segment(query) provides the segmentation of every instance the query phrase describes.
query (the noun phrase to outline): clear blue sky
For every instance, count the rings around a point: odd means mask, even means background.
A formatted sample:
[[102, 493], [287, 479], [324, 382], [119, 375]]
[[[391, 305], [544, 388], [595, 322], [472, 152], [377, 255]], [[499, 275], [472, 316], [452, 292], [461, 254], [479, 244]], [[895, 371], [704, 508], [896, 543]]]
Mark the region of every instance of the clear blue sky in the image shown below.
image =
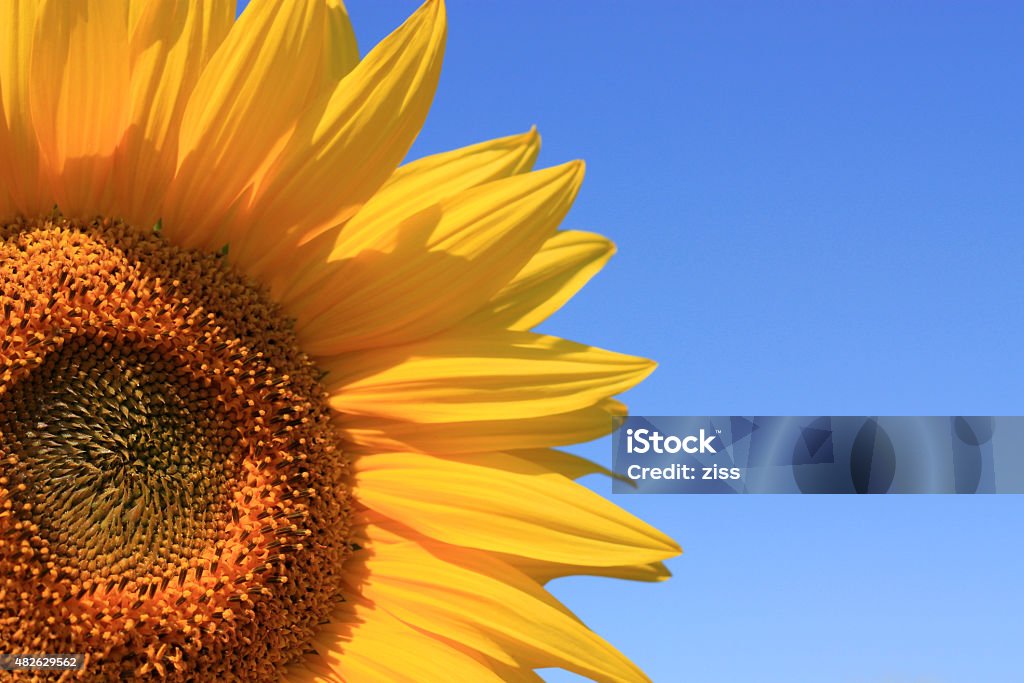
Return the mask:
[[[659, 372], [626, 397], [637, 414], [1021, 414], [1024, 409], [1022, 270], [1024, 199], [1024, 5], [1007, 2], [668, 2], [449, 0], [450, 29], [446, 62], [436, 102], [413, 157], [539, 126], [544, 139], [542, 166], [582, 156], [588, 163], [587, 182], [565, 226], [601, 231], [619, 243], [620, 254], [585, 292], [545, 327], [556, 334], [658, 359]], [[928, 496], [874, 498], [617, 496], [616, 501], [674, 535], [688, 552], [671, 564], [676, 578], [661, 586], [574, 578], [553, 585], [556, 593], [660, 682], [1000, 683], [1020, 680], [1024, 561], [1019, 542], [1024, 496], [974, 497]], [[351, 0], [347, 3], [364, 51], [414, 11], [415, 0]], [[577, 451], [607, 461], [606, 442]], [[589, 484], [606, 494], [610, 484], [597, 479]]]

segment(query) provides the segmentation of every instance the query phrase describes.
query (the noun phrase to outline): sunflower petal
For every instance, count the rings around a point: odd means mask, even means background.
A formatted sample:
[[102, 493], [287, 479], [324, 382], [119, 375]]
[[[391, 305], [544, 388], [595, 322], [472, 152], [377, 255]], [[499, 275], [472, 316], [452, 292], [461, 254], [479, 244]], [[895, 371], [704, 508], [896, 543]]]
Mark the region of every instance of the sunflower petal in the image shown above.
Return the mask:
[[114, 204], [118, 214], [136, 226], [149, 227], [160, 217], [161, 200], [176, 172], [178, 135], [185, 106], [204, 67], [227, 35], [235, 18], [232, 4], [212, 0], [186, 3], [150, 0], [132, 4], [130, 113], [127, 130], [118, 150], [114, 181]]
[[331, 406], [340, 413], [368, 415], [428, 423], [530, 418], [578, 410], [610, 396], [625, 391], [646, 377], [654, 369], [653, 361], [610, 352], [553, 337], [514, 331], [494, 331], [470, 337], [461, 334], [439, 335], [418, 343], [348, 355], [324, 362]]
[[526, 133], [488, 141], [451, 151], [422, 158], [400, 167], [344, 227], [339, 235], [328, 234], [299, 249], [309, 254], [299, 258], [301, 262], [295, 268], [286, 268], [288, 282], [277, 298], [295, 311], [299, 319], [308, 319], [322, 312], [330, 303], [330, 298], [314, 296], [314, 292], [345, 290], [333, 281], [338, 273], [328, 262], [353, 259], [361, 252], [394, 249], [395, 226], [419, 212], [474, 187], [530, 170], [539, 150], [539, 134], [532, 130]]
[[309, 39], [309, 34], [322, 35], [325, 29], [326, 7], [324, 0], [297, 0], [283, 4], [274, 0], [252, 0], [202, 72], [185, 107], [178, 148], [178, 173], [169, 189], [164, 209], [165, 230], [184, 246], [220, 248], [224, 236], [219, 227], [227, 221], [235, 203], [250, 188], [262, 167], [293, 131], [300, 116], [322, 83], [323, 41]]
[[528, 669], [516, 666], [517, 667], [508, 666], [492, 660], [490, 665], [505, 683], [544, 683], [544, 679], [532, 669]]
[[476, 310], [516, 274], [554, 231], [571, 205], [582, 179], [582, 164], [571, 164], [503, 179], [468, 190], [440, 204], [414, 214], [386, 232], [386, 242], [333, 265], [331, 276], [323, 288], [336, 294], [329, 299], [330, 307], [310, 320], [299, 322], [296, 330], [303, 348], [313, 355], [331, 355], [355, 349], [402, 344], [449, 328]]
[[320, 655], [310, 655], [293, 664], [282, 674], [281, 679], [284, 683], [347, 683], [344, 679], [326, 664]]
[[606, 566], [651, 563], [677, 555], [680, 549], [670, 538], [593, 492], [560, 475], [505, 454], [481, 454], [460, 462], [418, 454], [390, 453], [360, 457], [355, 463], [357, 476], [356, 496], [364, 505], [419, 532], [446, 543], [567, 564]]
[[346, 76], [359, 63], [359, 53], [355, 34], [346, 9], [341, 0], [327, 0], [327, 21], [325, 27], [325, 68], [324, 72], [327, 84], [332, 85]]
[[586, 575], [645, 582], [661, 582], [671, 577], [671, 573], [663, 562], [606, 567], [557, 563], [541, 560], [508, 555], [502, 555], [501, 559], [542, 584], [557, 578]]
[[564, 231], [550, 237], [538, 254], [500, 291], [484, 306], [465, 321], [466, 325], [490, 326], [521, 330], [528, 330], [539, 324], [560, 308], [598, 272], [615, 252], [614, 244], [600, 235], [579, 231]]
[[519, 662], [534, 667], [560, 667], [600, 681], [647, 681], [643, 673], [605, 641], [591, 631], [527, 576], [494, 558], [464, 549], [446, 556], [437, 548], [427, 550], [414, 543], [375, 544], [372, 575], [364, 587], [364, 595], [376, 604], [416, 628], [462, 644], [466, 629], [481, 631], [518, 653]]
[[410, 450], [424, 453], [449, 454], [488, 452], [503, 449], [520, 449], [541, 448], [587, 442], [608, 434], [626, 414], [626, 407], [620, 402], [613, 399], [605, 399], [582, 409], [523, 420], [511, 419], [500, 419], [465, 422], [425, 424], [354, 415], [339, 415], [335, 421], [347, 441], [368, 452]]
[[[360, 604], [339, 611], [314, 640], [319, 659], [344, 681], [421, 681], [425, 683], [451, 681], [501, 681], [497, 674], [484, 663], [466, 654], [457, 648], [409, 626], [382, 609]], [[395, 652], [401, 652], [401, 657], [393, 656]]]
[[599, 474], [614, 478], [621, 477], [610, 470], [586, 458], [562, 451], [549, 448], [536, 448], [532, 449], [511, 450], [509, 454], [535, 465], [542, 467], [546, 470], [560, 474], [574, 480], [593, 474]]
[[394, 249], [397, 236], [389, 228], [441, 201], [452, 198], [470, 189], [529, 171], [532, 167], [540, 148], [540, 139], [535, 128], [526, 133], [487, 141], [455, 150], [422, 158], [400, 167], [347, 224], [336, 240], [331, 256], [334, 261], [350, 258], [364, 251]]
[[38, 9], [30, 70], [32, 86], [29, 99], [36, 135], [54, 197], [64, 214], [79, 217], [91, 217], [102, 209], [113, 166], [114, 154], [127, 122], [129, 79], [128, 4], [125, 0], [42, 0]]
[[429, 0], [399, 28], [375, 47], [336, 87], [308, 109], [299, 122], [294, 134], [260, 182], [256, 192], [233, 226], [251, 231], [232, 258], [253, 275], [265, 272], [274, 262], [273, 252], [282, 244], [301, 244], [351, 217], [391, 175], [410, 147], [425, 118], [439, 78], [446, 31], [444, 6], [440, 0]]
[[11, 155], [9, 151], [12, 145], [6, 117], [3, 113], [3, 96], [2, 89], [0, 89], [0, 215], [9, 216], [16, 211], [14, 202], [10, 192], [13, 177], [17, 175]]
[[52, 208], [52, 199], [43, 189], [40, 176], [40, 160], [31, 113], [30, 101], [31, 81], [30, 66], [37, 10], [35, 3], [19, 2], [2, 2], [0, 6], [0, 96], [3, 102], [2, 111], [7, 138], [0, 150], [5, 158], [0, 164], [0, 171], [4, 171], [4, 188], [10, 196], [11, 207], [28, 215], [37, 215]]

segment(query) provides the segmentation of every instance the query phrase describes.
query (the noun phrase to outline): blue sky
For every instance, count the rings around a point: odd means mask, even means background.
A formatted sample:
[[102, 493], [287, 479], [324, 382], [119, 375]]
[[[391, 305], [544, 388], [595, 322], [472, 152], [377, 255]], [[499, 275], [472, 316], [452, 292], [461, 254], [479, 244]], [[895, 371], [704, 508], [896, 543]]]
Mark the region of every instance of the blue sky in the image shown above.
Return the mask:
[[[449, 0], [449, 48], [436, 102], [413, 157], [539, 126], [544, 139], [541, 165], [586, 158], [588, 180], [565, 226], [603, 232], [621, 247], [610, 267], [544, 329], [574, 339], [658, 359], [658, 373], [626, 397], [636, 414], [1021, 414], [1024, 380], [1021, 254], [1024, 249], [1024, 90], [1024, 5], [1006, 2], [662, 2]], [[1020, 680], [1024, 561], [1019, 539], [1024, 497], [927, 496], [874, 498], [617, 496], [617, 502], [670, 532], [687, 552], [671, 564], [676, 578], [661, 586], [576, 578], [554, 584], [556, 594], [648, 671], [655, 681], [982, 683]], [[364, 52], [418, 5], [410, 0], [352, 0], [348, 4]], [[608, 445], [600, 442], [577, 451], [607, 461]], [[589, 485], [609, 494], [609, 482], [594, 479]]]

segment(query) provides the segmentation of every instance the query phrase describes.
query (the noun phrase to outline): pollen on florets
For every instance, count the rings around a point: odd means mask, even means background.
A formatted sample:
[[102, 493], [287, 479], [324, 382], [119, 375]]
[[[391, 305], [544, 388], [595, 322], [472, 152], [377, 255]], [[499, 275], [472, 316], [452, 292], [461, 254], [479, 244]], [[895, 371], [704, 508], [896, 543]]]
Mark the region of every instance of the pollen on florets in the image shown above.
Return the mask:
[[349, 516], [348, 471], [329, 419], [317, 368], [297, 348], [290, 324], [262, 290], [237, 273], [218, 255], [173, 247], [156, 232], [105, 220], [85, 222], [55, 217], [0, 225], [0, 652], [86, 654], [89, 680], [136, 678], [265, 680], [300, 654], [321, 621], [341, 599], [341, 565], [348, 551]]

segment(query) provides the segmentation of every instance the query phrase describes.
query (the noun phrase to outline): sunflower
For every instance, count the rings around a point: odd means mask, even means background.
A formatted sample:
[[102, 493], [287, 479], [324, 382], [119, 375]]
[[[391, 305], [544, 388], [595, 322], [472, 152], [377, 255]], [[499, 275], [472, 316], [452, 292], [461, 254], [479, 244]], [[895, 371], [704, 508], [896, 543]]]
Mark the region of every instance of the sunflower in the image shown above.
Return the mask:
[[680, 552], [673, 541], [573, 480], [602, 468], [554, 448], [604, 435], [625, 409], [612, 397], [644, 379], [653, 363], [529, 331], [569, 299], [610, 258], [612, 243], [592, 233], [557, 230], [583, 180], [581, 162], [532, 171], [540, 142], [535, 130], [399, 165], [423, 122], [439, 77], [445, 34], [444, 4], [430, 0], [361, 60], [345, 10], [338, 0], [253, 1], [236, 22], [232, 2], [41, 0], [0, 4], [0, 629], [0, 652], [84, 654], [87, 680], [485, 681], [538, 679], [535, 668], [559, 667], [602, 681], [642, 680], [644, 674], [544, 590], [551, 578], [585, 574], [656, 581], [668, 575], [661, 561]]

